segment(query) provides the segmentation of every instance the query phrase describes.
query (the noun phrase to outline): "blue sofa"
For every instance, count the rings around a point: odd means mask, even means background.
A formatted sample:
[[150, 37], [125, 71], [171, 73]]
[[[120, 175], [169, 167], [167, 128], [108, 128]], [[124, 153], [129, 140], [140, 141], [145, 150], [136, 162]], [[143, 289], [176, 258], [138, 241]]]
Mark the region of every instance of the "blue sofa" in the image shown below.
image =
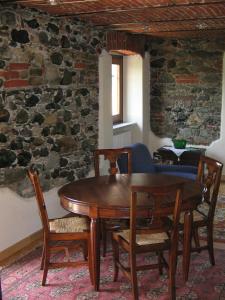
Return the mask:
[[[136, 143], [126, 147], [132, 149], [132, 173], [160, 173], [173, 175], [182, 177], [194, 180], [196, 179], [197, 171], [197, 167], [193, 166], [183, 165], [165, 165], [155, 164], [148, 149], [144, 144], [140, 143]], [[118, 159], [118, 165], [121, 173], [126, 174], [127, 172], [127, 155], [125, 154]]]

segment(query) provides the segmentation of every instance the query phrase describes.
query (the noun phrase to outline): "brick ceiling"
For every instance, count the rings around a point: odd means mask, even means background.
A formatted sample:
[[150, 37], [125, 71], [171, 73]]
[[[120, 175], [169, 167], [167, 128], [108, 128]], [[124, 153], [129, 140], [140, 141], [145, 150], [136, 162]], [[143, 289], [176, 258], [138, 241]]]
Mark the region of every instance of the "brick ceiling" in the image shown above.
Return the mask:
[[[38, 9], [59, 17], [68, 16], [74, 16], [86, 21], [91, 21], [94, 25], [104, 27], [109, 30], [115, 30], [160, 37], [185, 38], [218, 37], [225, 38], [225, 0], [221, 1], [217, 0], [1, 0], [1, 1], [18, 3], [26, 7], [30, 7]], [[51, 1], [56, 4], [51, 5]]]

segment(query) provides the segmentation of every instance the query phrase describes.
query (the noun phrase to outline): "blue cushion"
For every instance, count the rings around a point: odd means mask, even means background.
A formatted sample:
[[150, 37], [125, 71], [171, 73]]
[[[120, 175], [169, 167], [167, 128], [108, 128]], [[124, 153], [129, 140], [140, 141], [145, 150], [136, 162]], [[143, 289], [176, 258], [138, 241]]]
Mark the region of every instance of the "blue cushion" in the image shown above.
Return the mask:
[[[197, 171], [197, 167], [193, 166], [181, 165], [164, 165], [154, 164], [150, 153], [148, 149], [143, 143], [137, 143], [126, 147], [132, 149], [132, 173], [159, 173], [172, 175], [186, 178], [194, 180], [196, 179]], [[127, 154], [123, 154], [118, 160], [118, 165], [121, 173], [127, 174], [127, 168], [128, 162]]]
[[[154, 173], [155, 171], [155, 166], [154, 166], [152, 158], [148, 149], [144, 144], [140, 143], [137, 143], [126, 147], [131, 149], [132, 151], [132, 173]], [[118, 159], [118, 164], [120, 171], [120, 173], [127, 173], [127, 155], [125, 154]]]
[[166, 171], [164, 172], [160, 172], [160, 174], [164, 174], [176, 176], [185, 178], [187, 179], [196, 180], [196, 174], [192, 173], [182, 172]]
[[197, 174], [198, 170], [199, 169], [195, 166], [185, 165], [171, 165], [159, 164], [155, 164], [156, 173], [157, 172], [161, 172], [159, 173], [166, 172], [173, 172], [190, 173]]

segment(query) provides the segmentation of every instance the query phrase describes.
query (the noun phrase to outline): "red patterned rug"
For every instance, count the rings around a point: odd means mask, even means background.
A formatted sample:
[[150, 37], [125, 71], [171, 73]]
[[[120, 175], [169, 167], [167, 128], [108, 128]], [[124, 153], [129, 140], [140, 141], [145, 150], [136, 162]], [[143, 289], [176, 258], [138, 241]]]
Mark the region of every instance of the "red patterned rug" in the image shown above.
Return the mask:
[[[1, 277], [2, 278], [3, 300], [34, 300], [39, 299], [48, 300], [52, 299], [65, 300], [81, 300], [96, 299], [119, 300], [132, 299], [130, 285], [126, 278], [120, 273], [118, 282], [113, 282], [113, 278], [112, 257], [111, 253], [107, 253], [106, 258], [102, 258], [101, 265], [101, 279], [99, 292], [94, 292], [90, 283], [88, 270], [86, 267], [57, 269], [49, 271], [47, 283], [50, 283], [45, 287], [41, 286], [42, 271], [40, 271], [40, 265], [41, 249], [38, 248], [27, 255], [10, 266], [3, 269]], [[216, 250], [215, 254], [216, 260], [216, 266], [212, 267], [209, 262], [207, 253], [195, 254], [192, 255], [189, 280], [185, 285], [181, 275], [181, 262], [179, 260], [176, 284], [177, 284], [177, 299], [182, 300], [194, 299], [211, 300], [220, 300], [225, 299], [225, 252], [222, 250]], [[143, 271], [139, 273], [139, 289], [140, 299], [155, 299], [164, 300], [168, 299], [167, 292], [167, 275], [159, 276], [157, 269], [149, 271]], [[152, 260], [152, 256], [144, 256], [141, 260]]]
[[[48, 276], [48, 280], [49, 284], [45, 287], [41, 286], [42, 271], [40, 271], [40, 265], [41, 249], [39, 248], [33, 251], [8, 267], [4, 268], [1, 275], [3, 294], [3, 300], [48, 300], [52, 299], [65, 300], [81, 300], [96, 299], [119, 300], [132, 299], [130, 284], [122, 274], [119, 275], [119, 282], [113, 283], [112, 254], [108, 253], [106, 258], [101, 258], [101, 280], [99, 292], [94, 292], [90, 283], [88, 270], [84, 267], [76, 269], [70, 268], [50, 270]], [[181, 261], [179, 261], [177, 275], [177, 300], [199, 300], [221, 300], [225, 299], [225, 250], [215, 250], [216, 266], [212, 267], [209, 263], [207, 251], [200, 254], [192, 254], [190, 270], [189, 281], [184, 285], [181, 274]], [[150, 271], [143, 271], [139, 273], [139, 289], [140, 299], [154, 299], [164, 300], [168, 299], [167, 292], [167, 275], [160, 276], [156, 270]], [[225, 195], [220, 195], [218, 199], [215, 217], [214, 228], [214, 240], [218, 243], [225, 243]], [[146, 260], [152, 259], [150, 256], [146, 256], [141, 259]], [[203, 230], [201, 233], [203, 241], [205, 238], [205, 233]], [[57, 260], [59, 254], [55, 256]]]

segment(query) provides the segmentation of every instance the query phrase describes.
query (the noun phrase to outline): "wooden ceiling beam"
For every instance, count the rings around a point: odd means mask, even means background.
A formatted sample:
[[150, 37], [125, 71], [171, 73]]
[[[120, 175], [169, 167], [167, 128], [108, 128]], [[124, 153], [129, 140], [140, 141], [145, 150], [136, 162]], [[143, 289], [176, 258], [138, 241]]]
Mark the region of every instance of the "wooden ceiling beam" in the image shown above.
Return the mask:
[[[81, 15], [86, 15], [88, 16], [93, 14], [112, 13], [136, 11], [144, 10], [149, 9], [158, 10], [168, 8], [178, 7], [179, 8], [184, 8], [188, 7], [191, 8], [198, 7], [202, 7], [211, 5], [224, 4], [224, 0], [220, 0], [216, 1], [212, 1], [205, 3], [203, 3], [200, 1], [197, 3], [172, 4], [156, 6], [147, 5], [139, 7], [127, 8], [107, 9], [88, 11], [84, 11], [76, 13], [63, 15], [59, 15], [59, 17], [62, 16], [62, 17], [70, 15], [78, 16]], [[59, 4], [53, 5], [52, 6], [48, 0], [44, 3], [43, 4], [43, 0], [6, 0], [5, 2], [21, 4], [22, 5], [29, 5], [35, 4], [36, 8], [46, 6], [54, 8], [60, 7], [60, 5], [65, 5], [69, 4], [70, 5], [69, 9], [71, 10], [73, 3], [76, 7], [76, 3], [95, 2], [99, 1], [97, 0], [77, 0], [75, 3], [74, 0], [59, 0]]]
[[[204, 38], [209, 37], [214, 39], [222, 36], [220, 35], [225, 33], [225, 31], [224, 30], [218, 31], [220, 30], [213, 30], [211, 31], [204, 32], [202, 31], [186, 31], [182, 32], [178, 31], [171, 31], [163, 32], [161, 31], [157, 32], [153, 32], [145, 33], [145, 36], [159, 37], [176, 38], [190, 38]], [[135, 34], [140, 34], [141, 33], [137, 33]], [[132, 33], [134, 34], [136, 33]]]
[[[145, 32], [144, 34], [154, 34], [169, 33], [180, 33], [184, 32], [191, 33], [189, 32], [195, 33], [193, 32], [199, 33], [203, 33], [212, 31], [225, 33], [225, 26], [224, 28], [216, 29], [215, 28], [211, 29], [204, 29], [200, 30], [196, 29], [187, 29], [173, 30], [169, 30], [153, 31], [150, 30]], [[112, 31], [118, 31], [118, 29], [114, 29], [109, 27], [108, 29]], [[128, 28], [122, 28], [120, 29], [121, 31], [126, 30], [131, 30]], [[143, 34], [143, 31], [140, 32]], [[138, 31], [138, 28], [134, 28], [137, 29]], [[132, 28], [131, 29], [132, 31]]]
[[[29, 4], [36, 3], [34, 4], [40, 3], [42, 5], [47, 5], [47, 6], [51, 5], [49, 0], [1, 0], [1, 3], [6, 3], [21, 4], [21, 3], [25, 4]], [[57, 5], [72, 4], [80, 3], [93, 2], [97, 2], [100, 0], [64, 0], [56, 0], [57, 3], [57, 1], [60, 3]]]
[[[179, 23], [193, 21], [197, 21], [195, 22], [202, 21], [219, 20], [225, 19], [225, 16], [221, 16], [217, 17], [213, 17], [207, 18], [203, 17], [197, 18], [179, 19], [163, 20], [150, 21], [145, 23], [143, 22], [137, 22], [121, 23], [117, 23], [111, 24], [108, 26], [113, 26], [118, 27], [116, 26], [130, 25], [134, 25], [149, 26], [157, 24], [161, 24], [165, 23], [165, 24], [169, 23], [171, 24], [179, 22]], [[99, 27], [107, 26], [107, 24], [97, 24], [94, 26], [101, 26]]]
[[106, 10], [87, 12], [80, 12], [76, 14], [77, 16], [82, 15], [89, 15], [103, 13], [109, 13], [132, 12], [143, 10], [149, 10], [158, 11], [162, 9], [169, 8], [167, 9], [176, 8], [186, 8], [203, 7], [212, 5], [223, 4], [223, 5], [225, 4], [224, 1], [219, 1], [217, 2], [202, 3], [182, 4], [173, 4], [169, 5], [151, 6], [145, 6], [134, 8], [120, 9], [120, 8], [113, 10]]

